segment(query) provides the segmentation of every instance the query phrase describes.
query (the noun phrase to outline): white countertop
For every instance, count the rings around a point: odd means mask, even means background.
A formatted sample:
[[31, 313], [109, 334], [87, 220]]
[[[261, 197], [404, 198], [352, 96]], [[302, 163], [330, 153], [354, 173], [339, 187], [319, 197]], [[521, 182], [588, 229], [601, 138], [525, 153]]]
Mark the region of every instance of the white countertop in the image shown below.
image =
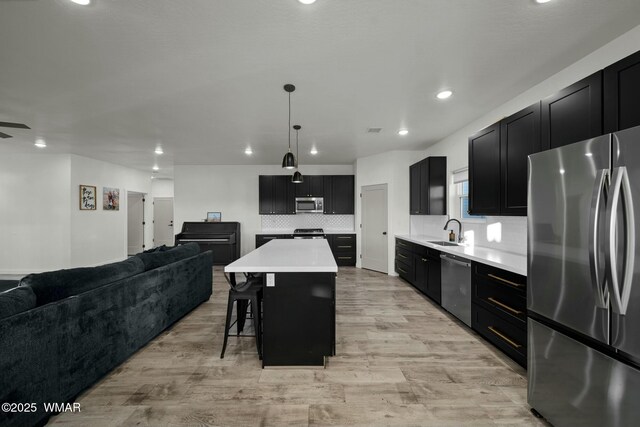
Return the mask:
[[441, 246], [428, 242], [433, 241], [442, 241], [442, 238], [423, 235], [395, 235], [398, 238], [427, 247], [435, 249], [441, 252], [460, 256], [470, 260], [476, 261], [518, 274], [525, 276], [527, 275], [527, 256], [485, 247], [460, 245], [458, 246]]
[[[277, 230], [263, 230], [259, 233], [256, 234], [266, 235], [265, 234], [273, 235], [290, 234], [294, 234], [294, 229], [279, 229]], [[326, 230], [325, 229], [324, 234], [355, 234], [357, 233], [353, 230], [346, 230], [336, 231], [330, 230]]]
[[296, 272], [338, 272], [338, 268], [327, 240], [323, 239], [277, 239], [272, 240], [230, 264], [225, 267], [225, 272], [253, 272], [257, 273]]

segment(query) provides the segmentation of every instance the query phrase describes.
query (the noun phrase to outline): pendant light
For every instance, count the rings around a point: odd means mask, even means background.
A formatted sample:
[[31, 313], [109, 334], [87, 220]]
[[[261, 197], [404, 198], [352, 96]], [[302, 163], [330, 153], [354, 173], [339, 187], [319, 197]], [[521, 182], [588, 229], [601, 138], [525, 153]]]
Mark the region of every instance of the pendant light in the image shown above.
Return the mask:
[[[296, 131], [296, 169], [298, 168], [298, 152], [299, 154], [298, 148], [299, 144], [298, 133], [302, 126], [298, 125], [294, 125], [293, 127]], [[296, 170], [295, 172], [292, 177], [292, 182], [296, 184], [303, 183], [303, 175], [298, 171], [300, 170]]]
[[285, 84], [284, 89], [289, 95], [289, 111], [288, 134], [288, 138], [289, 144], [288, 151], [283, 158], [282, 164], [282, 168], [289, 169], [294, 169], [296, 166], [296, 160], [291, 150], [291, 93], [295, 90], [295, 86], [291, 84]]

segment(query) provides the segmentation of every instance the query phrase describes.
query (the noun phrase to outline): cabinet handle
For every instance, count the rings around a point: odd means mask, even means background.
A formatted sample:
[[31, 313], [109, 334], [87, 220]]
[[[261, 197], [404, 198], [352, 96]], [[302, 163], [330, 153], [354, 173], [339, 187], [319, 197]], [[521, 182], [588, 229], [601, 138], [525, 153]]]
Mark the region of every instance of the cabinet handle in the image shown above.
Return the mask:
[[492, 326], [488, 326], [488, 330], [515, 348], [518, 349], [522, 347], [522, 345], [518, 344], [504, 335], [498, 331]]
[[341, 239], [350, 239], [353, 237], [351, 236], [339, 236], [336, 238]]
[[399, 253], [398, 256], [402, 258], [406, 259], [407, 257]]
[[338, 257], [338, 259], [352, 259], [352, 257]]
[[520, 288], [524, 287], [526, 285], [516, 283], [500, 277], [492, 274], [488, 274], [488, 276], [492, 278], [497, 280], [515, 287]]
[[424, 262], [428, 262], [428, 259], [424, 258], [422, 258], [423, 263]]
[[489, 297], [488, 300], [506, 310], [516, 315], [518, 315], [522, 314], [522, 311], [517, 310], [499, 301], [492, 297]]
[[352, 246], [338, 246], [338, 248], [352, 248]]
[[398, 270], [406, 274], [407, 272], [403, 269], [398, 267]]
[[405, 244], [400, 242], [401, 241], [398, 241], [398, 245], [400, 246], [404, 246], [402, 247], [407, 246]]

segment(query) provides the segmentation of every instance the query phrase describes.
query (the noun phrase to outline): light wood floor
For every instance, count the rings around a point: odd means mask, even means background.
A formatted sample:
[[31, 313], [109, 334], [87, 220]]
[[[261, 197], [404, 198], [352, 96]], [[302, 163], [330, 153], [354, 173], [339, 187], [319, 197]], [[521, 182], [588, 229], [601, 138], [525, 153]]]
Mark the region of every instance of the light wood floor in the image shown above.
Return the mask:
[[154, 340], [80, 397], [81, 413], [68, 413], [52, 418], [50, 423], [56, 425], [100, 426], [125, 425], [208, 425], [231, 426], [338, 425], [487, 426], [504, 425], [531, 426], [544, 424], [532, 416], [526, 403], [526, 373], [468, 329], [435, 306], [400, 279], [369, 271], [352, 268], [341, 268], [337, 279], [337, 356], [330, 358], [325, 369], [261, 369], [252, 338], [230, 339], [225, 358], [220, 360], [228, 288], [220, 270], [215, 268], [213, 297]]

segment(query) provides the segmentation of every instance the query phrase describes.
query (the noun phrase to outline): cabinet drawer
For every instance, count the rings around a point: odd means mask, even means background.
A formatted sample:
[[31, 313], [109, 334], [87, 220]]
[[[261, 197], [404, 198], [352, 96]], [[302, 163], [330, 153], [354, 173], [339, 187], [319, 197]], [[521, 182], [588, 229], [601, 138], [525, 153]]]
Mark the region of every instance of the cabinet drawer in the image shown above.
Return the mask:
[[412, 250], [414, 245], [410, 242], [397, 238], [396, 239], [396, 247], [400, 247], [407, 250]]
[[474, 302], [479, 304], [509, 321], [514, 322], [517, 326], [524, 327], [526, 320], [526, 296], [517, 290], [503, 285], [487, 279], [481, 276], [475, 276], [473, 279], [473, 298]]
[[526, 349], [527, 337], [526, 327], [522, 328], [517, 327], [475, 303], [472, 306], [472, 328], [482, 336], [522, 366], [526, 367], [527, 347]]
[[493, 267], [480, 263], [474, 263], [474, 274], [484, 278], [498, 285], [518, 291], [522, 293], [526, 293], [526, 276], [522, 276], [517, 274]]
[[355, 234], [334, 234], [336, 235], [332, 235], [333, 241], [336, 245], [341, 244], [351, 244], [355, 246]]
[[413, 268], [414, 264], [414, 257], [413, 253], [408, 250], [401, 247], [396, 247], [396, 260], [397, 260], [403, 263], [412, 268]]
[[351, 254], [346, 253], [335, 253], [334, 257], [338, 266], [355, 266], [356, 262], [356, 258], [355, 253]]
[[396, 272], [404, 279], [412, 284], [415, 280], [415, 275], [413, 266], [410, 266], [396, 259], [395, 268]]

